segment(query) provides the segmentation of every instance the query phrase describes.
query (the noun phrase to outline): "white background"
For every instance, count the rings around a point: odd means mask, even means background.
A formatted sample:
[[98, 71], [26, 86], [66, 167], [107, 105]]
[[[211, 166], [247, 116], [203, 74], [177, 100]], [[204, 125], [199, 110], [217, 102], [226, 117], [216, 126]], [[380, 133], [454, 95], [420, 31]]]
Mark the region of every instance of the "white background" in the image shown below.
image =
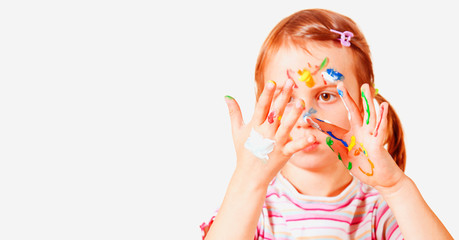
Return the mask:
[[192, 1], [170, 2], [159, 4], [148, 1], [1, 1], [0, 10], [0, 239], [200, 239], [199, 225], [208, 218], [220, 204], [235, 164], [235, 159], [224, 95], [229, 94], [238, 99], [247, 120], [252, 112], [254, 101], [254, 67], [260, 46], [271, 29], [284, 17], [304, 8], [326, 8], [349, 16], [359, 24], [369, 43], [373, 54], [376, 86], [395, 108], [400, 116], [405, 129], [408, 157], [406, 173], [416, 182], [427, 202], [455, 237], [459, 236], [457, 183], [459, 182], [457, 137], [459, 133], [457, 107], [459, 39], [457, 4], [452, 1], [431, 1], [427, 3], [396, 1], [382, 1], [375, 3], [368, 1], [301, 1], [276, 3], [265, 1], [247, 3], [230, 1], [218, 3]]

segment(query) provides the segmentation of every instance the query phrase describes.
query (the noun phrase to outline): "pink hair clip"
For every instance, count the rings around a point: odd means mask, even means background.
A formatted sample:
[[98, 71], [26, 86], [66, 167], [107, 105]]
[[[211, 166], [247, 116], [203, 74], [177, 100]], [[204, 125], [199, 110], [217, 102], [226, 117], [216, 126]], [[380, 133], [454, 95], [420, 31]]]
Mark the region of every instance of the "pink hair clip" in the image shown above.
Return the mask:
[[340, 32], [336, 30], [330, 29], [330, 31], [341, 35], [340, 40], [342, 45], [346, 47], [348, 47], [352, 44], [350, 42], [351, 38], [355, 35], [352, 32], [348, 31]]

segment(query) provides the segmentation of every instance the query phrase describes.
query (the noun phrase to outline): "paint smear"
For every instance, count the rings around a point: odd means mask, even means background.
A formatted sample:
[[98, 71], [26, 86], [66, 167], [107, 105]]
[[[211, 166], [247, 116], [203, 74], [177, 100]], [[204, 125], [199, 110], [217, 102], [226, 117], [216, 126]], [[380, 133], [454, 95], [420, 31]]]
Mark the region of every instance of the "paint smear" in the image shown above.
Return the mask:
[[350, 162], [348, 162], [348, 170], [351, 170], [352, 168], [352, 163]]
[[293, 77], [294, 73], [294, 71], [290, 69], [287, 69], [287, 77], [293, 81], [295, 81]]
[[363, 91], [362, 90], [361, 94], [364, 99], [366, 103], [366, 107], [367, 117], [366, 123], [367, 125], [369, 124], [370, 114], [369, 104], [367, 99]]
[[344, 76], [340, 72], [333, 70], [335, 69], [330, 68], [323, 72], [322, 71], [322, 75], [324, 79], [331, 83], [333, 83], [337, 81], [343, 80]]
[[338, 158], [341, 162], [342, 160], [340, 153], [338, 153]]
[[325, 122], [326, 123], [331, 124], [331, 122], [327, 120], [324, 119], [324, 120], [316, 118], [315, 119], [321, 122]]
[[378, 135], [380, 125], [382, 121], [383, 115], [385, 110], [383, 106], [384, 105], [381, 105], [380, 112], [380, 116], [379, 116], [380, 118], [376, 127], [374, 131], [374, 137], [377, 137]]
[[355, 145], [355, 140], [356, 142], [355, 136], [352, 136], [351, 139], [351, 141], [349, 145], [348, 149], [349, 153]]
[[359, 167], [360, 171], [366, 175], [369, 176], [373, 176], [374, 172], [374, 165], [370, 159], [367, 159], [370, 164], [371, 168], [371, 173], [368, 173], [364, 171], [360, 168], [360, 165]]
[[329, 131], [325, 132], [333, 138], [341, 142], [342, 142], [345, 147], [348, 147], [348, 145], [344, 140], [340, 139], [333, 135], [331, 131]]
[[252, 129], [250, 135], [247, 139], [244, 145], [244, 147], [248, 150], [254, 155], [265, 163], [269, 158], [268, 154], [272, 152], [274, 148], [275, 142], [274, 140], [269, 139], [265, 138], [259, 133]]
[[368, 154], [362, 143], [360, 143], [362, 150], [364, 154], [364, 155], [368, 157]]
[[337, 89], [338, 93], [340, 97], [343, 97], [343, 91], [339, 89]]
[[342, 90], [338, 89], [337, 90], [340, 97], [343, 101], [342, 101], [348, 113], [348, 119], [351, 120], [351, 114], [347, 105], [346, 106], [346, 102], [344, 100], [344, 94]]
[[272, 124], [274, 121], [275, 116], [276, 118], [275, 114], [276, 115], [274, 111], [273, 111], [269, 113], [267, 117], [268, 121], [268, 123]]
[[319, 70], [322, 70], [325, 66], [326, 68], [326, 64], [327, 65], [329, 60], [328, 57], [325, 57], [325, 58], [321, 64]]
[[362, 149], [360, 148], [356, 150], [355, 149], [354, 156], [359, 156], [362, 151]]
[[327, 145], [331, 148], [329, 149], [332, 149], [333, 152], [335, 150], [331, 147], [333, 144], [333, 139], [332, 141], [331, 137], [327, 137], [326, 140]]
[[306, 122], [307, 122], [307, 118], [311, 116], [313, 114], [317, 113], [317, 109], [316, 111], [315, 109], [311, 107], [303, 116], [303, 120]]
[[313, 79], [310, 71], [306, 69], [302, 69], [304, 70], [299, 70], [298, 73], [300, 75], [299, 80], [306, 83], [307, 86], [311, 88], [315, 85], [315, 83]]
[[[328, 57], [325, 57], [321, 64], [319, 65], [321, 66], [317, 66], [317, 65], [315, 66], [316, 70], [311, 74], [313, 75], [317, 74], [317, 72], [321, 70], [327, 66], [329, 60]], [[311, 68], [310, 64], [308, 63], [310, 68]], [[324, 80], [325, 84], [327, 83]]]

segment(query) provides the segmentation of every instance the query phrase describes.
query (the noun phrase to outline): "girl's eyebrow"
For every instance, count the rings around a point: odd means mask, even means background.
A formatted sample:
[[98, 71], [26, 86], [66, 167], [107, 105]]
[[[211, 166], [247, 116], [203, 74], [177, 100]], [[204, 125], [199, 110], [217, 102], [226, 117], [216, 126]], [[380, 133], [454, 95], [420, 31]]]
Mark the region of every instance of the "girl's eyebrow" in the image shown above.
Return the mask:
[[336, 90], [337, 86], [337, 84], [335, 83], [328, 83], [325, 85], [317, 86], [316, 89], [317, 90], [331, 89]]

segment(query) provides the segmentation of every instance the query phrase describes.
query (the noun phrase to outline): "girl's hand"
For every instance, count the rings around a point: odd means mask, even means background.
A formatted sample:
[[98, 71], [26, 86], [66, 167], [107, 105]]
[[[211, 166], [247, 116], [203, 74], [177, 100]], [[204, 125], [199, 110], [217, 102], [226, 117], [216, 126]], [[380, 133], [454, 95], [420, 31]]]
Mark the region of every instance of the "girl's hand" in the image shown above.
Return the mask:
[[[237, 162], [236, 171], [241, 173], [257, 184], [267, 185], [286, 163], [294, 153], [305, 147], [307, 143], [307, 139], [301, 139], [292, 141], [290, 137], [290, 133], [297, 120], [300, 116], [304, 109], [304, 103], [301, 99], [294, 102], [291, 110], [283, 116], [286, 107], [290, 99], [294, 82], [288, 79], [285, 83], [278, 97], [274, 99], [276, 84], [272, 80], [266, 83], [263, 91], [256, 104], [254, 114], [249, 123], [245, 124], [238, 104], [234, 99], [228, 96], [225, 98], [229, 111], [231, 122], [233, 140], [237, 157]], [[244, 146], [252, 131], [254, 131], [263, 137], [274, 141], [274, 149], [267, 155], [268, 159], [262, 159], [255, 156], [253, 152], [248, 149]]]
[[402, 178], [404, 174], [384, 147], [387, 134], [387, 115], [388, 103], [385, 102], [380, 105], [380, 115], [378, 120], [373, 102], [373, 97], [367, 83], [361, 86], [361, 92], [364, 114], [363, 112], [364, 119], [358, 107], [344, 87], [343, 83], [339, 83], [337, 87], [339, 94], [348, 110], [350, 119], [351, 130], [346, 130], [318, 119], [308, 119], [309, 123], [330, 136], [327, 139], [327, 143], [351, 173], [365, 183], [374, 187], [379, 187], [383, 188], [395, 186]]

